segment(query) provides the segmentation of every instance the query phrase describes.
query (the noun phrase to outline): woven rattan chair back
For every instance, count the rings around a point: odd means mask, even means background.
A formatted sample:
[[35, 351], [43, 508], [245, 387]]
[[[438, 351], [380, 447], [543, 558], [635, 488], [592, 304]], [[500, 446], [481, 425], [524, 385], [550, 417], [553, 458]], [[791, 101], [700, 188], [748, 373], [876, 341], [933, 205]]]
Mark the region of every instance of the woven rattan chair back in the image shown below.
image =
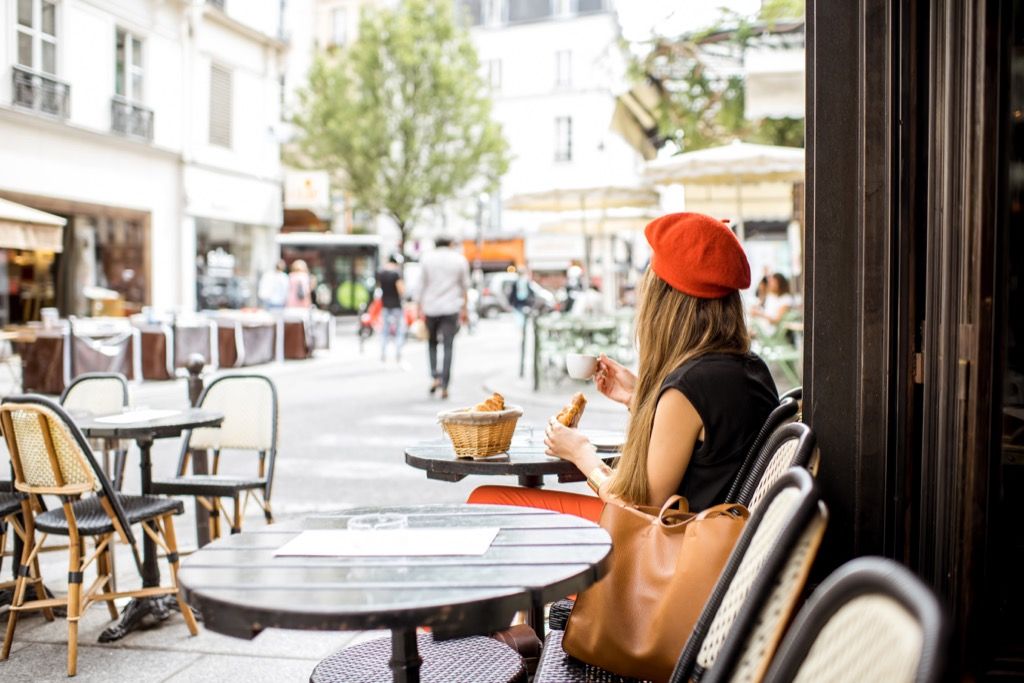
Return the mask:
[[798, 402], [791, 398], [783, 398], [778, 406], [771, 412], [760, 430], [730, 488], [725, 499], [728, 502], [736, 502], [741, 489], [749, 477], [749, 473], [754, 466], [766, 442], [778, 428], [789, 422], [796, 416], [798, 409]]
[[0, 404], [0, 420], [15, 474], [15, 488], [26, 493], [76, 496], [93, 490], [107, 500], [128, 541], [135, 544], [127, 515], [119, 503], [114, 487], [96, 462], [84, 436], [61, 406], [47, 398], [35, 395], [5, 397]]
[[792, 467], [808, 468], [814, 454], [815, 448], [815, 438], [810, 428], [803, 423], [795, 422], [783, 426], [775, 431], [759, 454], [749, 471], [735, 501], [747, 506], [751, 512], [755, 511], [766, 494], [783, 474]]
[[755, 683], [762, 680], [799, 600], [822, 539], [827, 522], [827, 510], [823, 502], [819, 502], [817, 511], [807, 522], [779, 572], [774, 573], [771, 581], [764, 580], [759, 587], [750, 590], [768, 591], [767, 597], [760, 596], [739, 608], [744, 612], [735, 617], [736, 624], [720, 647], [715, 658], [711, 659], [712, 652], [701, 652], [698, 658], [698, 665], [711, 671], [702, 679], [707, 683], [734, 682]]
[[205, 389], [199, 400], [200, 407], [222, 413], [225, 417], [220, 427], [192, 430], [188, 442], [190, 448], [219, 450], [228, 449], [270, 451], [276, 448], [278, 406], [275, 386], [267, 376], [253, 374], [234, 374], [217, 377]]
[[68, 410], [83, 410], [99, 415], [106, 415], [121, 412], [129, 403], [128, 385], [125, 376], [119, 373], [86, 373], [75, 378], [64, 391], [60, 398], [61, 405]]
[[885, 681], [889, 683], [932, 683], [941, 679], [944, 667], [944, 651], [948, 637], [947, 625], [937, 599], [920, 580], [899, 564], [882, 558], [855, 559], [834, 572], [811, 597], [787, 634], [764, 680], [774, 683], [794, 681], [801, 683], [825, 681], [832, 683], [853, 683], [859, 681]]
[[705, 670], [713, 670], [720, 650], [732, 630], [737, 628], [749, 633], [751, 623], [741, 624], [740, 618], [752, 622], [758, 613], [748, 609], [752, 603], [760, 607], [769, 597], [770, 589], [778, 580], [808, 529], [820, 515], [820, 494], [814, 480], [806, 470], [795, 468], [783, 475], [765, 497], [763, 506], [752, 515], [738, 541], [684, 648], [671, 679], [673, 683], [681, 683], [702, 675]]

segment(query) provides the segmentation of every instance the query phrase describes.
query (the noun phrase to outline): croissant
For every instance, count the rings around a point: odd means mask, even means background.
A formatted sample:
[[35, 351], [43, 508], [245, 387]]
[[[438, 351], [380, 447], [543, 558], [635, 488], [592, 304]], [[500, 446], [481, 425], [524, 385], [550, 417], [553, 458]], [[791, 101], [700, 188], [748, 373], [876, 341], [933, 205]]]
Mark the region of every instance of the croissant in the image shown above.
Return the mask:
[[493, 412], [500, 411], [505, 409], [505, 404], [504, 397], [500, 394], [496, 392], [487, 399], [473, 407], [471, 410], [475, 412]]
[[587, 402], [585, 397], [582, 393], [578, 392], [570, 399], [570, 402], [556, 415], [556, 420], [567, 427], [577, 427]]

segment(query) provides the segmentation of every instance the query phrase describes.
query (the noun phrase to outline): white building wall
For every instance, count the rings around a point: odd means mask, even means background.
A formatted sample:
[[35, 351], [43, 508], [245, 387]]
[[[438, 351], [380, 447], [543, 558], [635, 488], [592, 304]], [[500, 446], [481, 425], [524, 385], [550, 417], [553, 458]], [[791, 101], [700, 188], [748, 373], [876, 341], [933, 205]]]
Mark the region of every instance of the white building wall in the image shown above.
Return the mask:
[[[192, 38], [187, 47], [191, 96], [187, 106], [189, 126], [184, 153], [184, 240], [192, 245], [191, 260], [196, 263], [197, 226], [206, 226], [209, 220], [232, 223], [237, 251], [249, 253], [248, 263], [235, 274], [247, 279], [254, 293], [257, 275], [272, 265], [277, 256], [273, 238], [282, 223], [282, 191], [283, 175], [279, 147], [282, 135], [281, 82], [285, 67], [286, 44], [281, 40], [283, 14], [278, 0], [228, 0], [224, 12], [207, 5], [194, 11]], [[210, 78], [213, 64], [231, 71], [232, 104], [230, 145], [225, 147], [210, 142]], [[184, 295], [194, 297], [194, 287]]]
[[[168, 308], [180, 303], [181, 276], [176, 259], [166, 258], [180, 250], [180, 233], [182, 112], [179, 104], [184, 86], [180, 76], [182, 13], [178, 4], [148, 0], [64, 0], [57, 5], [57, 78], [70, 86], [70, 117], [60, 120], [13, 106], [11, 69], [16, 62], [16, 0], [0, 0], [0, 191], [148, 214], [148, 273], [150, 304]], [[130, 31], [143, 40], [144, 94], [139, 103], [155, 112], [153, 141], [128, 138], [111, 132], [111, 100], [115, 93], [115, 34], [118, 27]]]
[[[228, 0], [224, 13], [199, 0], [60, 0], [57, 5], [58, 48], [56, 77], [70, 85], [69, 117], [63, 120], [13, 106], [11, 70], [16, 61], [16, 0], [0, 1], [0, 191], [149, 214], [148, 263], [151, 303], [159, 308], [190, 308], [195, 305], [196, 253], [195, 220], [209, 218], [258, 226], [257, 236], [265, 248], [260, 260], [272, 259], [273, 235], [281, 223], [281, 77], [286, 46], [280, 39], [281, 5], [279, 0]], [[115, 92], [115, 40], [118, 27], [143, 39], [144, 95], [139, 103], [153, 111], [153, 140], [128, 139], [111, 131], [111, 99]], [[233, 70], [232, 143], [230, 150], [209, 144], [209, 74], [212, 61]]]
[[[611, 186], [635, 186], [641, 183], [642, 160], [635, 150], [610, 129], [617, 94], [625, 91], [625, 64], [618, 45], [620, 35], [616, 15], [611, 11], [581, 16], [563, 15], [546, 20], [511, 25], [495, 22], [471, 30], [485, 79], [495, 64], [500, 64], [501, 79], [493, 91], [494, 102], [493, 115], [501, 123], [513, 157], [508, 173], [502, 180], [500, 193], [504, 200], [516, 194], [558, 189]], [[557, 216], [520, 212], [503, 212], [500, 221], [502, 232], [534, 232]], [[570, 117], [572, 121], [572, 157], [570, 161], [555, 160], [555, 118]], [[557, 83], [557, 53], [570, 53], [569, 84]], [[475, 229], [474, 220], [460, 222], [463, 231]], [[499, 210], [496, 202], [487, 207], [492, 211]]]

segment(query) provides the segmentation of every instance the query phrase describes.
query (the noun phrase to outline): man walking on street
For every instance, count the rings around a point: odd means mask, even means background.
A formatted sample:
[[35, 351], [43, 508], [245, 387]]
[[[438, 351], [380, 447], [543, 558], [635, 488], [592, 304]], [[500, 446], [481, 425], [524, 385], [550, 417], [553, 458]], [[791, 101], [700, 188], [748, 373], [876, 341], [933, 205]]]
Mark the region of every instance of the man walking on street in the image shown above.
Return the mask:
[[406, 332], [402, 303], [405, 292], [404, 284], [399, 266], [399, 259], [396, 254], [392, 254], [385, 265], [377, 274], [377, 286], [381, 292], [382, 315], [381, 338], [381, 361], [386, 363], [386, 353], [389, 340], [394, 339], [396, 363], [401, 363], [401, 354]]
[[[467, 312], [467, 294], [470, 282], [469, 265], [465, 257], [452, 248], [452, 240], [447, 237], [440, 237], [435, 241], [436, 249], [425, 254], [420, 260], [422, 279], [419, 297], [420, 314], [425, 317], [428, 336], [428, 348], [430, 372], [433, 380], [430, 390], [431, 396], [440, 389], [442, 399], [447, 399], [452, 360], [453, 340], [458, 330], [460, 319], [465, 320]], [[437, 352], [439, 337], [443, 346], [444, 356], [440, 371], [438, 371]]]

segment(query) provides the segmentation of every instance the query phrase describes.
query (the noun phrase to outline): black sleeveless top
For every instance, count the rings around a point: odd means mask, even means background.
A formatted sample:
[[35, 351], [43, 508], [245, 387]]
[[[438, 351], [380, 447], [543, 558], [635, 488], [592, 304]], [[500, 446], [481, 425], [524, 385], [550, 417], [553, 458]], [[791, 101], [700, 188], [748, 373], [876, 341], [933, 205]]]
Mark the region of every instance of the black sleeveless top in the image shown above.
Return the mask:
[[758, 433], [772, 410], [778, 405], [779, 399], [775, 384], [765, 363], [753, 353], [744, 355], [716, 353], [701, 356], [686, 363], [668, 375], [661, 388], [662, 392], [670, 388], [678, 389], [691, 403], [702, 420], [705, 439], [697, 442], [677, 493], [688, 499], [690, 511], [699, 511], [723, 502], [728, 491]]

